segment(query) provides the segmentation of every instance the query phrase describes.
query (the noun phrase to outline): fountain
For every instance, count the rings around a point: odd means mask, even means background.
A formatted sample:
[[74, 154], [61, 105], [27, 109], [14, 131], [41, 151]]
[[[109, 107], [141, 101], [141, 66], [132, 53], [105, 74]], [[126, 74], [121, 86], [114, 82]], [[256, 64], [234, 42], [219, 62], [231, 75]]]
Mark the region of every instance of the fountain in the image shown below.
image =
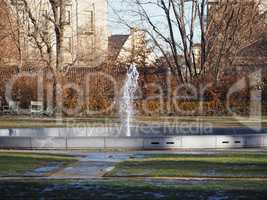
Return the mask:
[[126, 136], [129, 137], [131, 136], [131, 131], [130, 127], [131, 119], [134, 113], [133, 106], [133, 101], [135, 94], [136, 91], [138, 87], [139, 71], [138, 73], [137, 67], [134, 63], [133, 65], [131, 65], [128, 71], [126, 80], [125, 84], [123, 88], [123, 93], [120, 104], [120, 114], [122, 123], [121, 130], [124, 131], [126, 130]]
[[[104, 127], [100, 125], [84, 127], [77, 127], [75, 126], [43, 128], [8, 128], [0, 129], [0, 149], [54, 149], [64, 150], [81, 149], [140, 149], [144, 150], [159, 149], [186, 149], [201, 148], [205, 149], [220, 148], [267, 148], [267, 127], [263, 128], [259, 131], [246, 127], [212, 127], [209, 122], [205, 123], [199, 123], [199, 119], [188, 123], [188, 119], [178, 123], [167, 123], [164, 121], [158, 121], [146, 122], [141, 122], [134, 132], [131, 127], [132, 119], [134, 115], [134, 107], [133, 102], [136, 97], [138, 86], [139, 75], [136, 65], [131, 65], [128, 70], [120, 101], [120, 113], [122, 125], [118, 129], [118, 125]], [[114, 160], [114, 155], [108, 155], [109, 160]]]

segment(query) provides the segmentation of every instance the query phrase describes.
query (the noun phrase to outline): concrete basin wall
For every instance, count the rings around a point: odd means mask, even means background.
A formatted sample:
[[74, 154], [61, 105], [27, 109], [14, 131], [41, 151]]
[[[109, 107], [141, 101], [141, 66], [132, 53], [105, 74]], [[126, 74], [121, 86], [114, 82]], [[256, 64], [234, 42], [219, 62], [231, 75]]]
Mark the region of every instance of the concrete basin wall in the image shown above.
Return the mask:
[[17, 136], [8, 137], [4, 136], [0, 137], [0, 148], [5, 149], [87, 149], [91, 148], [96, 149], [115, 148], [138, 149], [177, 149], [181, 148], [192, 149], [202, 148], [206, 149], [215, 148], [262, 148], [267, 147], [267, 135], [263, 134], [257, 134], [255, 135], [245, 135], [241, 136], [231, 135], [226, 136], [222, 135], [204, 136], [186, 136], [164, 137], [31, 137], [23, 136], [25, 137]]
[[[118, 127], [80, 127], [74, 128], [43, 128], [11, 129], [0, 129], [0, 136], [10, 136], [33, 137], [117, 137], [125, 135], [125, 130]], [[157, 137], [180, 136], [189, 135], [187, 136], [212, 135], [239, 135], [258, 134], [267, 133], [267, 129], [255, 130], [247, 128], [213, 128], [208, 131], [200, 130], [195, 131], [184, 128], [178, 127], [166, 127], [161, 125], [157, 126], [143, 126], [131, 127], [131, 135], [134, 137]]]

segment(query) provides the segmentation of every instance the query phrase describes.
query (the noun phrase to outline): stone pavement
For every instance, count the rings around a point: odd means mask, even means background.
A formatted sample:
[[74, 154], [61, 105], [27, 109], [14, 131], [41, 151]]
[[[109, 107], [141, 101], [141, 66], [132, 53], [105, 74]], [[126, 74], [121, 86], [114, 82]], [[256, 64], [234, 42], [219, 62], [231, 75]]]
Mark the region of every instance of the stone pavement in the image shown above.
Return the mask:
[[[51, 178], [65, 179], [70, 178], [84, 179], [89, 178], [99, 178], [104, 176], [108, 172], [112, 170], [117, 163], [133, 158], [143, 158], [155, 154], [186, 154], [190, 155], [209, 154], [209, 155], [216, 154], [224, 153], [228, 151], [231, 152], [241, 152], [239, 151], [253, 152], [255, 151], [259, 153], [266, 153], [266, 149], [239, 149], [209, 150], [205, 150], [194, 150], [166, 151], [142, 151], [120, 152], [78, 152], [73, 152], [68, 154], [76, 156], [82, 156], [78, 162], [64, 168], [58, 172], [52, 175]], [[129, 176], [124, 178], [130, 178]]]
[[[53, 163], [48, 166], [44, 166], [32, 172], [28, 172], [24, 177], [1, 177], [0, 180], [25, 179], [29, 178], [30, 179], [69, 179], [95, 179], [102, 178], [104, 174], [112, 170], [117, 163], [133, 158], [143, 158], [150, 155], [155, 154], [187, 154], [191, 155], [206, 154], [219, 154], [229, 152], [249, 152], [266, 153], [267, 149], [240, 149], [206, 150], [194, 150], [158, 151], [142, 151], [120, 152], [93, 152], [71, 151], [73, 152], [65, 151], [60, 152], [58, 151], [33, 151], [39, 153], [48, 153], [63, 154], [75, 156], [78, 158], [78, 161], [70, 165], [64, 167], [56, 165], [58, 163]], [[191, 177], [185, 179], [188, 180], [198, 180], [198, 178], [189, 178]], [[182, 178], [168, 177], [173, 179], [186, 180]], [[42, 176], [42, 172], [45, 174], [49, 172], [49, 176]], [[131, 179], [131, 177], [123, 177], [127, 178]], [[166, 179], [166, 177], [162, 177], [162, 179]], [[52, 170], [50, 172], [46, 170]], [[153, 178], [151, 177], [145, 177], [148, 178]]]
[[58, 172], [52, 175], [51, 178], [95, 178], [104, 176], [104, 174], [112, 170], [117, 163], [122, 161], [127, 160], [132, 157], [137, 157], [132, 153], [86, 153], [88, 154], [84, 157], [83, 157], [77, 162], [71, 165], [64, 168]]

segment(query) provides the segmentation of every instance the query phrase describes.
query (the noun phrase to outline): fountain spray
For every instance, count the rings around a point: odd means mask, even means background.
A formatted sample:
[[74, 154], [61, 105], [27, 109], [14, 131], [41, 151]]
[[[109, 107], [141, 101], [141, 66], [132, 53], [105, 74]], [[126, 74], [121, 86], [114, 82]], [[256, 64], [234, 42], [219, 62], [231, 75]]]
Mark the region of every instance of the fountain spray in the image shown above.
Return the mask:
[[122, 130], [125, 130], [126, 128], [126, 136], [129, 137], [131, 136], [131, 129], [130, 125], [132, 120], [132, 117], [134, 113], [133, 106], [133, 102], [135, 95], [136, 90], [137, 92], [138, 85], [139, 73], [137, 69], [137, 65], [133, 64], [133, 66], [132, 64], [128, 70], [127, 75], [127, 76], [123, 89], [123, 95], [120, 104], [120, 114], [122, 122]]

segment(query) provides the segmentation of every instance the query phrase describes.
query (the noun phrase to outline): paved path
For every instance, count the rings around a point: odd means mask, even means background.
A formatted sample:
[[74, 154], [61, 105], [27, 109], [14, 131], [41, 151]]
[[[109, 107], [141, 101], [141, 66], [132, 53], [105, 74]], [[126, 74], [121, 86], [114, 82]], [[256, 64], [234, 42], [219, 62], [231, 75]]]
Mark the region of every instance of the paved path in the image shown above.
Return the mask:
[[[111, 152], [89, 153], [73, 152], [68, 154], [76, 156], [82, 156], [79, 161], [72, 165], [64, 168], [51, 176], [51, 178], [79, 178], [83, 179], [90, 178], [97, 178], [102, 177], [108, 172], [112, 170], [117, 163], [127, 160], [131, 158], [143, 158], [147, 155], [158, 154], [185, 154], [196, 155], [204, 152], [181, 151], [177, 152], [178, 151], [134, 151], [132, 152]], [[216, 154], [216, 152], [208, 152], [210, 153], [205, 152], [205, 154]]]
[[132, 153], [88, 153], [84, 156], [76, 163], [63, 169], [56, 173], [51, 176], [53, 178], [74, 178], [72, 177], [79, 178], [95, 178], [104, 176], [104, 174], [112, 170], [117, 163], [122, 161], [127, 160], [132, 157], [137, 157]]
[[[112, 170], [117, 163], [127, 160], [131, 158], [142, 158], [148, 155], [159, 154], [187, 154], [191, 155], [206, 154], [219, 154], [229, 152], [249, 152], [266, 153], [266, 149], [234, 149], [229, 150], [193, 150], [163, 151], [143, 151], [121, 152], [84, 152], [76, 151], [70, 152], [64, 151], [60, 152], [56, 151], [36, 151], [34, 152], [62, 154], [71, 155], [75, 156], [79, 158], [78, 162], [65, 167], [59, 170], [56, 170], [56, 173], [51, 173], [51, 175], [47, 177], [34, 176], [34, 174], [31, 174], [32, 176], [27, 177], [27, 175], [23, 177], [4, 177], [0, 178], [0, 180], [33, 179], [85, 179], [102, 178], [104, 174]], [[183, 177], [124, 177], [120, 177], [120, 179], [156, 179], [191, 180], [225, 180], [226, 178], [212, 178]], [[247, 180], [267, 180], [267, 176], [263, 178], [244, 178]], [[227, 178], [227, 180], [241, 180], [242, 178], [235, 177], [237, 178]], [[119, 177], [110, 177], [114, 179]]]
[[112, 162], [91, 161], [81, 161], [71, 166], [67, 167], [56, 173], [51, 176], [53, 178], [92, 178], [101, 177], [107, 172], [112, 170], [114, 166], [114, 163]]

